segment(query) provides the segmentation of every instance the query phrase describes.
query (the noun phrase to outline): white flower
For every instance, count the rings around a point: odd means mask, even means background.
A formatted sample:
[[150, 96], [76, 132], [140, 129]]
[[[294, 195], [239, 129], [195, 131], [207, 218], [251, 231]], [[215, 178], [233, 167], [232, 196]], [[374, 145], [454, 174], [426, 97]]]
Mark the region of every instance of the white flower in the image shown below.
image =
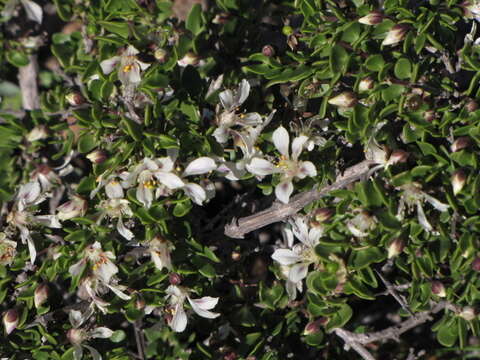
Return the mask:
[[259, 176], [264, 176], [275, 173], [281, 173], [281, 178], [280, 183], [276, 186], [275, 191], [277, 199], [284, 203], [288, 203], [290, 197], [293, 192], [293, 186], [292, 182], [294, 178], [302, 179], [308, 176], [312, 177], [318, 175], [314, 164], [309, 161], [299, 161], [298, 158], [302, 151], [304, 146], [308, 140], [308, 136], [301, 136], [294, 138], [291, 145], [292, 149], [291, 157], [289, 151], [290, 141], [288, 132], [284, 127], [280, 126], [273, 133], [272, 139], [277, 149], [281, 155], [280, 159], [275, 165], [264, 159], [256, 157], [250, 163], [246, 165], [247, 170], [252, 173]]
[[101, 214], [97, 222], [98, 224], [102, 221], [105, 216], [118, 219], [116, 229], [125, 239], [130, 240], [134, 237], [133, 233], [124, 226], [123, 219], [125, 217], [132, 217], [133, 213], [129, 205], [130, 203], [128, 200], [115, 198], [101, 201], [98, 206], [101, 210]]
[[136, 55], [140, 52], [134, 47], [129, 45], [125, 51], [119, 56], [115, 56], [100, 63], [103, 73], [108, 75], [118, 67], [118, 77], [124, 86], [137, 86], [141, 81], [141, 72], [147, 69], [151, 65], [142, 62], [138, 60]]
[[416, 207], [419, 224], [427, 231], [429, 232], [433, 230], [432, 226], [427, 219], [422, 205], [423, 202], [426, 201], [432, 205], [435, 209], [441, 212], [444, 212], [448, 210], [449, 206], [441, 202], [435, 198], [422, 191], [419, 183], [414, 182], [400, 186], [403, 191], [398, 210], [397, 217], [399, 220], [403, 220], [404, 207], [406, 205], [410, 208], [414, 206]]
[[0, 233], [0, 265], [5, 265], [3, 266], [11, 265], [16, 255], [17, 251], [16, 252], [17, 243], [8, 239], [5, 233], [1, 232]]
[[187, 316], [184, 309], [184, 302], [187, 300], [195, 313], [202, 317], [212, 319], [217, 317], [221, 314], [208, 311], [215, 307], [218, 302], [218, 298], [208, 297], [203, 297], [199, 299], [191, 299], [188, 295], [188, 289], [174, 285], [170, 285], [166, 291], [168, 300], [170, 307], [171, 318], [168, 319], [169, 326], [176, 332], [182, 332], [185, 330], [187, 323]]
[[71, 200], [61, 205], [57, 208], [57, 212], [58, 212], [57, 216], [60, 221], [63, 221], [77, 217], [81, 217], [85, 215], [87, 208], [87, 204], [86, 200], [81, 197], [77, 195], [73, 195]]
[[151, 240], [147, 242], [143, 243], [147, 248], [152, 260], [154, 263], [156, 268], [161, 271], [164, 267], [170, 270], [172, 269], [171, 256], [171, 250], [175, 248], [171, 242], [159, 236], [156, 236]]
[[305, 218], [299, 216], [291, 223], [293, 234], [302, 243], [294, 245], [290, 244], [291, 249], [277, 249], [272, 255], [272, 259], [284, 266], [288, 266], [289, 269], [287, 277], [294, 285], [306, 278], [308, 271], [308, 267], [312, 264], [318, 262], [318, 257], [315, 252], [315, 248], [323, 234], [323, 227], [318, 227], [308, 228]]
[[261, 116], [257, 113], [237, 114], [236, 112], [238, 109], [245, 101], [248, 97], [250, 90], [250, 85], [247, 80], [243, 79], [235, 93], [228, 89], [220, 93], [219, 96], [221, 104], [224, 110], [219, 114], [217, 115], [216, 119], [218, 127], [213, 134], [216, 139], [219, 143], [223, 143], [227, 142], [230, 128], [237, 125], [242, 127], [259, 125], [263, 122]]
[[360, 210], [356, 216], [351, 219], [347, 221], [346, 225], [350, 232], [356, 237], [366, 237], [369, 235], [369, 231], [373, 229], [376, 225], [376, 218], [368, 213], [367, 211], [362, 211]]
[[7, 20], [11, 18], [15, 11], [17, 4], [21, 3], [24, 8], [26, 14], [28, 19], [36, 22], [40, 25], [42, 23], [43, 13], [42, 7], [36, 3], [30, 0], [11, 0], [6, 3], [4, 8], [0, 14], [7, 19]]

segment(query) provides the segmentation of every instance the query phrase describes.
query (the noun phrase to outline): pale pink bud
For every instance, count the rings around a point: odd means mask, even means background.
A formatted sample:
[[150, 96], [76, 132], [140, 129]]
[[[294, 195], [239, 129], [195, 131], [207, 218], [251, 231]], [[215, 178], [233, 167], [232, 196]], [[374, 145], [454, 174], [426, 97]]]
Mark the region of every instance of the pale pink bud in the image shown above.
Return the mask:
[[382, 43], [383, 46], [390, 45], [394, 45], [398, 43], [403, 40], [408, 30], [408, 26], [403, 24], [397, 24], [399, 25], [395, 25], [390, 29]]
[[85, 215], [86, 211], [87, 211], [88, 205], [87, 201], [78, 195], [74, 195], [71, 200], [63, 204], [57, 208], [58, 213], [57, 215], [59, 220], [63, 221], [66, 220], [77, 217], [81, 217]]
[[179, 285], [182, 281], [182, 276], [177, 273], [170, 273], [169, 276], [169, 281], [171, 285]]
[[472, 112], [477, 110], [478, 109], [478, 105], [476, 101], [472, 100], [470, 100], [465, 106], [468, 112]]
[[352, 92], [346, 91], [328, 100], [328, 103], [335, 106], [347, 108], [354, 107], [357, 103], [357, 99], [354, 93]]
[[77, 106], [85, 103], [85, 99], [82, 95], [82, 94], [76, 91], [75, 91], [66, 95], [65, 98], [70, 105], [73, 106]]
[[168, 52], [165, 50], [160, 48], [160, 49], [155, 50], [154, 55], [155, 59], [161, 63], [163, 63], [167, 60], [168, 56]]
[[470, 321], [474, 320], [477, 316], [476, 310], [473, 307], [469, 306], [465, 306], [459, 314], [459, 316], [468, 321]]
[[107, 158], [107, 156], [106, 152], [100, 149], [97, 149], [86, 155], [87, 159], [91, 161], [92, 163], [97, 164], [103, 163]]
[[435, 280], [436, 281], [432, 281], [431, 286], [432, 293], [440, 297], [446, 297], [446, 293], [445, 288], [442, 282]]
[[34, 296], [34, 303], [36, 308], [40, 307], [45, 303], [48, 298], [49, 292], [49, 288], [47, 284], [46, 283], [42, 283], [35, 289]]
[[31, 142], [40, 140], [44, 139], [48, 137], [48, 133], [47, 129], [44, 125], [40, 125], [35, 127], [28, 133], [26, 137], [27, 141]]
[[67, 331], [67, 338], [70, 342], [71, 344], [76, 345], [80, 345], [87, 337], [87, 335], [85, 331], [81, 329], [77, 329], [73, 328]]
[[315, 220], [321, 223], [326, 222], [331, 219], [331, 218], [334, 214], [334, 210], [330, 208], [319, 208], [315, 210], [314, 215]]
[[408, 160], [409, 154], [409, 153], [401, 149], [395, 149], [391, 154], [388, 161], [391, 164], [404, 163]]
[[397, 238], [393, 240], [388, 247], [388, 258], [390, 259], [395, 257], [402, 253], [405, 247], [405, 241], [399, 238]]
[[309, 322], [305, 327], [303, 333], [305, 335], [309, 335], [314, 334], [319, 332], [321, 326], [322, 326], [328, 323], [329, 319], [325, 317], [323, 317], [319, 319], [314, 321]]
[[275, 49], [270, 45], [265, 45], [262, 49], [262, 54], [268, 57], [271, 57], [275, 55]]
[[199, 56], [192, 52], [187, 52], [183, 58], [178, 61], [178, 65], [185, 67], [186, 66], [190, 65], [194, 66], [198, 65], [200, 60]]
[[466, 182], [466, 175], [462, 169], [458, 169], [452, 174], [451, 181], [454, 195], [457, 195], [463, 188]]
[[5, 329], [7, 335], [14, 331], [18, 325], [19, 320], [19, 316], [17, 310], [15, 309], [11, 309], [7, 311], [6, 311], [3, 316], [3, 322]]
[[451, 146], [451, 150], [452, 152], [456, 152], [464, 149], [470, 146], [471, 144], [472, 143], [470, 138], [465, 136], [457, 139], [453, 142]]
[[382, 22], [384, 18], [384, 16], [381, 12], [377, 11], [373, 11], [371, 12], [365, 16], [358, 19], [358, 22], [367, 25], [376, 25]]
[[374, 80], [370, 77], [366, 77], [359, 82], [359, 84], [358, 88], [359, 92], [365, 92], [370, 90], [374, 88]]
[[436, 115], [435, 111], [431, 110], [428, 110], [424, 112], [423, 116], [426, 121], [431, 122], [436, 119]]

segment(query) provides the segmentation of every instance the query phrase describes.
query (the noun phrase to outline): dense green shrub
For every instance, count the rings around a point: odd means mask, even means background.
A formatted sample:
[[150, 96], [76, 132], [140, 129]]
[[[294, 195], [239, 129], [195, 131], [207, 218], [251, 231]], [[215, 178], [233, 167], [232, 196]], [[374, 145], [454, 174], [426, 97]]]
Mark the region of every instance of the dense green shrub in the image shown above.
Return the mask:
[[199, 3], [159, 0], [3, 0], [0, 58], [0, 304], [5, 335], [0, 342], [0, 356], [7, 359], [198, 359], [379, 358], [416, 359], [424, 354], [452, 359], [475, 354], [480, 330], [476, 306], [480, 300], [479, 211], [480, 202], [479, 147], [480, 47], [476, 35], [476, 21], [480, 19], [480, 5], [472, 1], [340, 0], [257, 1], [223, 0]]

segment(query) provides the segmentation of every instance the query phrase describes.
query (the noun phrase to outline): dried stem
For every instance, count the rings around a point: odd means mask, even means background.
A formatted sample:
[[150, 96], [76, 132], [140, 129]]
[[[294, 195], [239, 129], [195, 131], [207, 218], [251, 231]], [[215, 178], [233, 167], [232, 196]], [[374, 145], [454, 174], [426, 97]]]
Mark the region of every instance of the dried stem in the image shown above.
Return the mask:
[[29, 55], [29, 64], [25, 66], [20, 67], [18, 76], [19, 80], [19, 84], [21, 89], [23, 108], [26, 110], [32, 110], [39, 109], [40, 105], [37, 80], [38, 74], [38, 64], [36, 55]]
[[299, 194], [293, 197], [288, 204], [284, 204], [276, 202], [269, 208], [250, 216], [238, 219], [238, 221], [234, 218], [231, 223], [225, 226], [225, 235], [234, 238], [243, 238], [245, 234], [273, 223], [282, 221], [294, 215], [307, 205], [321, 198], [334, 190], [340, 189], [360, 179], [368, 174], [370, 170], [370, 166], [374, 164], [372, 161], [365, 160], [353, 166], [347, 168], [343, 174], [337, 178], [335, 182], [320, 189], [314, 189]]
[[134, 330], [137, 347], [138, 354], [138, 358], [144, 360], [145, 360], [145, 341], [143, 335], [142, 324], [142, 320], [140, 319], [141, 320], [136, 320], [134, 324]]
[[408, 306], [404, 296], [400, 294], [396, 291], [396, 289], [379, 271], [375, 269], [375, 271], [380, 278], [387, 290], [388, 294], [389, 294], [400, 304], [403, 309], [413, 316], [414, 315]]

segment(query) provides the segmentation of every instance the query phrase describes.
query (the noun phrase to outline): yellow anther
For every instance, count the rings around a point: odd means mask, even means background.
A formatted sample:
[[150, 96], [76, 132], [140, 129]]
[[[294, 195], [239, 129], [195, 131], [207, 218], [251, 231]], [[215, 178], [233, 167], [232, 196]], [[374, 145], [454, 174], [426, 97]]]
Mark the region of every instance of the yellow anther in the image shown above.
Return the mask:
[[147, 180], [149, 181], [144, 181], [143, 183], [143, 187], [148, 189], [152, 189], [156, 187], [157, 182], [154, 180]]
[[133, 67], [133, 65], [131, 64], [127, 65], [126, 64], [123, 68], [123, 72], [125, 72], [126, 73], [131, 71]]

